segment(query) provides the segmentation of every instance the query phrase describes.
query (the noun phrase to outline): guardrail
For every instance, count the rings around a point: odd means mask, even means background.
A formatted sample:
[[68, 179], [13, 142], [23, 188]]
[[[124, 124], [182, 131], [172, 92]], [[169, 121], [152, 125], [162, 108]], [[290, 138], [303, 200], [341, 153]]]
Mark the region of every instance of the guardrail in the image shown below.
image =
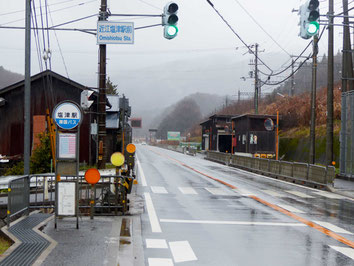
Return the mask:
[[207, 159], [227, 165], [245, 169], [262, 174], [271, 176], [277, 178], [285, 179], [294, 182], [310, 185], [316, 187], [320, 187], [332, 184], [335, 177], [335, 168], [332, 166], [325, 167], [321, 166], [303, 163], [271, 160], [271, 159], [255, 158], [212, 151], [207, 151]]
[[159, 144], [158, 147], [173, 151], [189, 155], [195, 156], [197, 152], [197, 149], [195, 147], [191, 146], [190, 147], [186, 146], [168, 145], [163, 145]]
[[9, 226], [12, 218], [15, 216], [25, 212], [29, 212], [29, 177], [28, 175], [26, 176], [21, 176], [10, 179], [8, 183], [8, 199], [7, 206], [8, 204], [7, 211], [7, 225]]

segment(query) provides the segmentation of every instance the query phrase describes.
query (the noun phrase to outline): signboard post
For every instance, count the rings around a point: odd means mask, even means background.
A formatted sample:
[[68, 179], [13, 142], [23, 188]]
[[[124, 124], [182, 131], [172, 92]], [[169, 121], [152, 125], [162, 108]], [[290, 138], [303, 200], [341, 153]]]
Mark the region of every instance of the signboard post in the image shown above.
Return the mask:
[[[57, 217], [62, 217], [67, 216], [76, 217], [76, 228], [79, 229], [78, 218], [78, 197], [79, 147], [80, 126], [82, 119], [82, 115], [81, 108], [75, 102], [65, 101], [58, 104], [54, 109], [52, 115], [57, 128], [56, 133], [56, 176], [55, 189], [56, 193], [55, 210], [55, 228], [57, 228]], [[63, 176], [67, 176], [65, 180], [61, 180]]]

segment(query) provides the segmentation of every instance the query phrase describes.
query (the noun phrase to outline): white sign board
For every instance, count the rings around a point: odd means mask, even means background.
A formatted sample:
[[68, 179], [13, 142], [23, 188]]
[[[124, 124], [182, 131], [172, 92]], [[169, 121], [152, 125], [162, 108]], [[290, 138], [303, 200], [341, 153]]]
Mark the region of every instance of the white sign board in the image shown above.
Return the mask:
[[70, 133], [59, 133], [58, 136], [59, 140], [58, 141], [59, 147], [58, 154], [58, 158], [61, 159], [76, 159], [76, 134]]
[[97, 44], [134, 44], [134, 23], [132, 22], [120, 22], [102, 21], [98, 21], [97, 26]]
[[76, 210], [75, 201], [76, 197], [75, 182], [58, 182], [58, 215], [61, 216], [74, 216], [76, 212], [74, 211]]
[[74, 128], [78, 126], [80, 124], [82, 116], [81, 111], [78, 105], [72, 102], [62, 102], [56, 106], [53, 112], [53, 118], [58, 127], [69, 130]]

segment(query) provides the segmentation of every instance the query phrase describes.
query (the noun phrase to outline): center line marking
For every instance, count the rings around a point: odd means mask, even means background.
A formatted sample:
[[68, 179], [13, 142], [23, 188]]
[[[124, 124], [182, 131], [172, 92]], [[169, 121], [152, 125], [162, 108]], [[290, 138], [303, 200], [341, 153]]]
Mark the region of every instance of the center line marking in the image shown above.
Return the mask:
[[150, 194], [151, 193], [145, 192], [144, 194], [149, 218], [151, 227], [153, 233], [160, 233], [162, 232], [156, 213], [153, 204]]

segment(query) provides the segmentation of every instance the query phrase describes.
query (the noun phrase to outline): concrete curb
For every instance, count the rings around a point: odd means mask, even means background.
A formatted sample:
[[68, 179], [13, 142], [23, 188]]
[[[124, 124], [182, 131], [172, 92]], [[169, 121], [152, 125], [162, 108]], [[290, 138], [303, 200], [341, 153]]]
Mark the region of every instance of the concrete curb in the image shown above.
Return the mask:
[[[1, 256], [0, 254], [0, 261], [4, 260], [7, 257], [21, 244], [22, 244], [22, 241], [21, 241], [15, 236], [10, 232], [8, 230], [6, 225], [1, 228], [1, 230], [2, 232], [11, 239], [14, 243], [14, 244], [9, 247]], [[18, 219], [11, 223], [11, 226], [13, 226], [28, 217], [26, 216], [22, 216], [22, 217]], [[28, 215], [32, 215], [38, 213], [39, 213], [39, 211], [37, 210], [32, 212]]]
[[327, 186], [327, 189], [331, 192], [345, 197], [349, 198], [349, 199], [354, 201], [354, 195], [352, 195], [344, 191], [341, 191], [330, 186]]
[[33, 266], [38, 266], [42, 264], [46, 258], [50, 253], [57, 245], [58, 243], [50, 237], [38, 229], [41, 228], [43, 226], [49, 224], [47, 223], [53, 219], [54, 219], [54, 214], [47, 219], [39, 224], [35, 227], [33, 229], [36, 233], [40, 235], [48, 241], [50, 242], [50, 244], [48, 248], [42, 252], [42, 253], [33, 264]]

